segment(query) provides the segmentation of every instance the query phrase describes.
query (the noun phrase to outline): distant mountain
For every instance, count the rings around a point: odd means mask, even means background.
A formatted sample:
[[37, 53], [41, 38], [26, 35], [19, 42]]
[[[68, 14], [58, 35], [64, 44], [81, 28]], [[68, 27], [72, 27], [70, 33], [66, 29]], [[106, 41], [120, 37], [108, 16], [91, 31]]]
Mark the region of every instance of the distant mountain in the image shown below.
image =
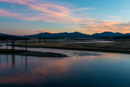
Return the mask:
[[84, 34], [77, 32], [69, 33], [65, 32], [63, 33], [42, 33], [31, 35], [26, 36], [26, 37], [35, 38], [70, 38], [83, 37], [87, 37], [91, 35]]
[[53, 37], [51, 35], [53, 34], [50, 33], [38, 33], [40, 34], [29, 35], [25, 37], [34, 38], [42, 38], [45, 37], [43, 38], [49, 37]]
[[130, 35], [130, 33], [124, 34], [117, 32], [118, 33], [108, 32], [105, 32], [101, 33], [96, 33], [90, 36], [95, 37], [111, 37], [124, 36]]
[[6, 39], [10, 40], [15, 39], [19, 40], [23, 40], [28, 39], [22, 36], [12, 35], [1, 33], [0, 34], [0, 40], [8, 40]]
[[[85, 38], [90, 37], [94, 38], [92, 37], [96, 38], [99, 37], [97, 38], [111, 37], [124, 38], [126, 36], [126, 38], [129, 38], [130, 34], [130, 33], [123, 34], [118, 32], [117, 33], [109, 32], [96, 33], [92, 35], [85, 34], [78, 32], [69, 33], [65, 32], [61, 33], [50, 33], [44, 32], [46, 33], [40, 33], [31, 35], [23, 36], [16, 36], [15, 34], [15, 37], [20, 38], [24, 37], [25, 39], [25, 37], [30, 38]], [[9, 36], [14, 36], [12, 35], [2, 33], [0, 33], [1, 38], [2, 37]], [[124, 37], [122, 37], [123, 35]]]
[[0, 33], [0, 36], [11, 36], [8, 34]]

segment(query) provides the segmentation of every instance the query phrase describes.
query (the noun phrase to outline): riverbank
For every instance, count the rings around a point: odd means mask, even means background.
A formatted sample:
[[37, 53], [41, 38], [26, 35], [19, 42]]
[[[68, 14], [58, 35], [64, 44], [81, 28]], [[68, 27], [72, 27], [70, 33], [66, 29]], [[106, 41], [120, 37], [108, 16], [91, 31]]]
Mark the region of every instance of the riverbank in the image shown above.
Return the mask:
[[[122, 53], [126, 53], [130, 54], [130, 41], [116, 41], [112, 43], [65, 43], [51, 42], [52, 43], [48, 42], [44, 43], [45, 42], [37, 43], [29, 43], [28, 42], [27, 47], [44, 48], [52, 48], [61, 49], [76, 50], [91, 51], [107, 52]], [[22, 47], [26, 46], [24, 44], [20, 44], [16, 46]]]
[[17, 50], [5, 49], [0, 49], [0, 53], [4, 54], [5, 52], [5, 54], [8, 53], [20, 53], [27, 52], [29, 51], [21, 50]]
[[41, 52], [31, 51], [17, 50], [12, 50], [14, 51], [7, 49], [0, 49], [0, 54], [5, 54], [12, 55], [16, 55], [27, 56], [40, 57], [57, 57], [61, 58], [62, 57], [68, 57], [66, 55], [58, 53], [46, 52]]

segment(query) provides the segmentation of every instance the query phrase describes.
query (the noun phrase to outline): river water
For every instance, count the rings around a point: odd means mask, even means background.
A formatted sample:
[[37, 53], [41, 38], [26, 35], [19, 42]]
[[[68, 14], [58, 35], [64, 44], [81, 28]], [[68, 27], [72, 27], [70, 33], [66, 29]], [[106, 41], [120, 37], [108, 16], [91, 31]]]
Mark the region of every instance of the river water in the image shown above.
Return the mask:
[[111, 53], [95, 52], [84, 51], [64, 50], [57, 49], [37, 48], [30, 48], [27, 50], [40, 51], [45, 52], [49, 52], [62, 53], [68, 55], [68, 57], [62, 58], [57, 58], [37, 57], [22, 56], [12, 55], [4, 55], [0, 54], [0, 87], [130, 87], [130, 55], [126, 54]]

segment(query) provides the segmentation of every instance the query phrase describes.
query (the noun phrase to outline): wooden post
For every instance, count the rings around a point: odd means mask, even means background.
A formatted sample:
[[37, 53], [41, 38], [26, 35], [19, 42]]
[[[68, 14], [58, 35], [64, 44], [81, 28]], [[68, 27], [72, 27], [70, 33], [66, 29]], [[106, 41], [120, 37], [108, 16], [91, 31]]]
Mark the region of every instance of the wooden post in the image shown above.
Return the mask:
[[27, 50], [27, 39], [25, 39], [25, 50]]
[[46, 38], [44, 38], [44, 42], [46, 42]]
[[43, 39], [39, 38], [39, 42], [41, 42], [41, 40]]
[[12, 69], [15, 69], [15, 55], [12, 55]]
[[13, 37], [12, 42], [12, 50], [14, 50], [15, 46], [15, 41]]
[[6, 46], [8, 50], [8, 38], [6, 41]]

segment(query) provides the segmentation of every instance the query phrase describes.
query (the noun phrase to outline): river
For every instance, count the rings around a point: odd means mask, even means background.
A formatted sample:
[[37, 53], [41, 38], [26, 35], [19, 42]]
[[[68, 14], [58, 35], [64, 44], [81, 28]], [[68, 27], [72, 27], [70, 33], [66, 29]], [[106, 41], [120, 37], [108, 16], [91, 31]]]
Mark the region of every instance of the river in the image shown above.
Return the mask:
[[111, 53], [95, 52], [84, 51], [64, 50], [57, 49], [37, 48], [28, 48], [28, 50], [34, 51], [49, 52], [62, 53], [68, 55], [68, 57], [62, 58], [57, 58], [37, 57], [22, 56], [12, 55], [4, 55], [0, 54], [0, 87], [130, 87], [130, 55], [128, 54]]

